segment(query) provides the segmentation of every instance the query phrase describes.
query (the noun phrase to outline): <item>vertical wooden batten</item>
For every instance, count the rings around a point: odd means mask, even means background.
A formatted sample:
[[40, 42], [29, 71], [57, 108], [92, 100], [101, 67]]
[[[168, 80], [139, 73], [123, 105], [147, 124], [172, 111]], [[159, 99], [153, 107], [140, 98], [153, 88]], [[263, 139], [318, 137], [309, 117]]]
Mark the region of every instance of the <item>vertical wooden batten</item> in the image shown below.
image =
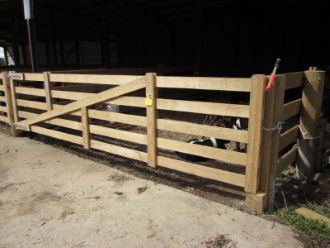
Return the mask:
[[86, 107], [82, 107], [81, 110], [81, 121], [82, 129], [83, 145], [85, 149], [90, 149], [90, 132], [89, 121], [89, 117], [88, 108]]
[[45, 72], [43, 73], [44, 83], [45, 95], [47, 107], [48, 110], [53, 110], [53, 103], [51, 91], [51, 85], [49, 77], [49, 72]]
[[147, 138], [148, 144], [147, 148], [148, 154], [148, 166], [156, 168], [157, 164], [157, 128], [156, 124], [157, 118], [156, 109], [157, 111], [156, 100], [156, 74], [154, 73], [147, 73], [145, 78], [146, 82], [146, 103], [147, 125]]

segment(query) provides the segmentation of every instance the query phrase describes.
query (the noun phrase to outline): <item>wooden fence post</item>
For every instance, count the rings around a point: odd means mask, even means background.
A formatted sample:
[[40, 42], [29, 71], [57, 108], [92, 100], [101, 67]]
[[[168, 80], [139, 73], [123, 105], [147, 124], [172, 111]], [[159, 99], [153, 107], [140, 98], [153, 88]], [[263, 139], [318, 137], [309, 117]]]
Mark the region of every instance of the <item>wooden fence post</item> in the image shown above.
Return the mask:
[[276, 76], [274, 84], [270, 92], [266, 92], [265, 101], [265, 107], [264, 122], [262, 148], [260, 152], [262, 155], [261, 162], [260, 181], [259, 188], [260, 192], [264, 192], [266, 194], [265, 205], [264, 207], [271, 209], [273, 208], [275, 195], [275, 182], [277, 174], [278, 160], [279, 156], [280, 130], [277, 129], [281, 124], [284, 100], [285, 90], [286, 76]]
[[157, 112], [156, 99], [156, 74], [154, 73], [147, 73], [146, 76], [146, 96], [145, 103], [146, 107], [147, 123], [147, 149], [148, 155], [147, 162], [150, 167], [154, 167], [154, 169], [157, 165], [157, 126], [156, 128], [157, 119], [156, 110]]
[[259, 180], [261, 149], [262, 135], [262, 128], [264, 109], [264, 100], [266, 80], [265, 79], [265, 75], [253, 75], [251, 79], [251, 84], [250, 101], [249, 112], [248, 135], [247, 160], [245, 183], [246, 200], [245, 204], [246, 210], [250, 212], [262, 212], [264, 204], [264, 194], [258, 194], [258, 190]]
[[45, 95], [47, 107], [48, 110], [53, 110], [53, 103], [51, 91], [51, 86], [49, 76], [49, 72], [44, 72], [43, 75], [44, 79], [44, 83]]
[[322, 105], [322, 100], [324, 88], [325, 78], [325, 72], [323, 71], [309, 70], [305, 72], [305, 80], [303, 89], [302, 100], [302, 107], [300, 121], [299, 126], [300, 132], [298, 142], [298, 153], [296, 169], [298, 178], [307, 178], [312, 176], [316, 165], [317, 159], [316, 160], [317, 152], [318, 147], [319, 149], [320, 135], [319, 129], [320, 123], [320, 116]]
[[11, 91], [9, 76], [9, 73], [7, 72], [2, 72], [2, 76], [4, 89], [6, 104], [6, 109], [8, 118], [8, 122], [10, 127], [10, 132], [11, 136], [15, 137], [18, 136], [18, 133], [14, 126], [15, 121], [14, 117], [13, 106], [13, 101]]

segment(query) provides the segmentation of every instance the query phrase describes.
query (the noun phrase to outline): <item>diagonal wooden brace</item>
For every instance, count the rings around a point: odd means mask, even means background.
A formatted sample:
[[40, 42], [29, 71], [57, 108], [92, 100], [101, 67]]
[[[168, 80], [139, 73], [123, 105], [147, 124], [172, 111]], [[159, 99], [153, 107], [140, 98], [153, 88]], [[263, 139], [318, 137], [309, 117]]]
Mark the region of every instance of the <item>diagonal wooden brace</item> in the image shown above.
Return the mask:
[[46, 121], [61, 115], [67, 114], [82, 108], [83, 107], [87, 107], [101, 102], [108, 101], [112, 99], [120, 96], [140, 89], [145, 88], [146, 84], [145, 76], [135, 80], [131, 82], [110, 89], [85, 98], [66, 105], [60, 108], [43, 113], [33, 118], [24, 120], [17, 123], [15, 125], [16, 128], [28, 131], [30, 131], [30, 126], [39, 122]]

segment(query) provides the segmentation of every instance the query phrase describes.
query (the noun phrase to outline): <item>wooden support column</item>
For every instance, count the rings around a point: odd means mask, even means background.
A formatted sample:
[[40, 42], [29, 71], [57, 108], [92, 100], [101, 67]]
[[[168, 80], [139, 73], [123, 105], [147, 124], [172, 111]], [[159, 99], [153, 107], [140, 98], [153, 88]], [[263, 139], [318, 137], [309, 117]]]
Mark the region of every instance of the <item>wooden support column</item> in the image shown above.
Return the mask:
[[11, 136], [15, 137], [18, 136], [19, 132], [15, 129], [14, 125], [15, 121], [14, 116], [12, 101], [12, 96], [11, 92], [10, 81], [8, 77], [8, 72], [2, 72], [2, 76], [4, 89], [6, 104], [6, 109], [8, 118], [8, 122], [10, 127], [10, 132]]
[[313, 175], [315, 167], [319, 167], [316, 164], [317, 160], [316, 158], [319, 147], [320, 141], [320, 117], [322, 105], [322, 101], [324, 89], [325, 75], [325, 71], [318, 71], [313, 69], [314, 70], [305, 71], [305, 80], [303, 89], [302, 100], [302, 106], [300, 122], [299, 126], [300, 132], [298, 142], [298, 155], [296, 169], [298, 178], [309, 178]]
[[47, 107], [48, 110], [53, 110], [53, 103], [51, 91], [51, 85], [49, 77], [49, 72], [44, 72], [43, 75], [44, 79], [44, 83], [45, 95]]
[[262, 123], [264, 111], [264, 96], [265, 92], [266, 80], [265, 75], [253, 75], [251, 79], [250, 105], [249, 110], [248, 138], [247, 157], [247, 163], [245, 181], [246, 202], [245, 203], [246, 210], [250, 212], [262, 212], [264, 197], [264, 195], [259, 195], [258, 192], [259, 179], [261, 150], [262, 134]]
[[266, 194], [265, 201], [265, 207], [271, 209], [273, 208], [275, 195], [275, 182], [277, 174], [278, 160], [279, 156], [280, 134], [280, 130], [276, 129], [281, 125], [285, 91], [286, 76], [276, 76], [275, 81], [271, 90], [272, 91], [267, 92], [265, 98], [265, 103], [263, 137], [262, 146], [260, 152], [262, 154], [261, 161], [260, 181], [259, 185], [259, 191]]
[[156, 112], [157, 108], [156, 103], [156, 74], [154, 73], [147, 73], [146, 76], [146, 103], [147, 125], [147, 146], [148, 158], [147, 163], [148, 161], [148, 166], [156, 168], [157, 164], [157, 138], [156, 140], [157, 133], [157, 129], [156, 125], [157, 117]]
[[90, 149], [90, 136], [89, 119], [89, 112], [87, 107], [82, 107], [81, 110], [81, 117], [82, 129], [83, 145], [85, 149]]

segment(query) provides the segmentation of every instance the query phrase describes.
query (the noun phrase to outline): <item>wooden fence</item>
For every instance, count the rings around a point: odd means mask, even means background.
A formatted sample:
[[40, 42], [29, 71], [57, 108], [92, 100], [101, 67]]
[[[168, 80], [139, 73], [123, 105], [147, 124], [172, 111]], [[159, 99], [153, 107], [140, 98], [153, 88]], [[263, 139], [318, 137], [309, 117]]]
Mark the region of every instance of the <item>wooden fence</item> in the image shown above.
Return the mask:
[[[285, 94], [292, 89], [302, 87], [306, 84], [306, 74], [324, 73], [315, 71], [282, 74], [277, 76], [274, 88], [265, 94], [265, 88], [268, 78], [264, 75], [255, 75], [250, 78], [223, 78], [158, 76], [152, 72], [142, 76], [70, 74], [45, 72], [41, 73], [2, 73], [0, 89], [1, 112], [0, 121], [10, 124], [12, 135], [16, 135], [17, 129], [23, 129], [80, 145], [87, 149], [99, 150], [143, 162], [152, 167], [162, 167], [238, 186], [246, 191], [246, 206], [249, 211], [261, 212], [264, 207], [272, 205], [275, 191], [275, 178], [285, 167], [296, 162], [298, 147], [297, 142], [299, 130], [299, 123], [281, 129], [282, 123], [296, 116], [303, 118], [305, 111], [301, 111], [305, 95], [291, 101], [285, 101]], [[248, 130], [241, 130], [225, 127], [212, 126], [186, 119], [181, 120], [159, 116], [160, 110], [165, 113], [172, 112], [222, 116], [248, 119]], [[163, 131], [184, 134], [194, 137], [208, 137], [245, 144], [247, 148], [246, 152], [211, 147], [193, 144], [171, 137], [164, 137], [159, 133]], [[245, 103], [233, 102], [215, 102], [208, 99], [180, 99], [180, 92], [185, 95], [195, 94], [200, 95], [209, 92], [228, 95], [238, 94], [247, 95], [249, 101]], [[163, 151], [172, 151], [195, 155], [222, 162], [212, 165], [185, 161]], [[110, 112], [100, 108], [100, 104], [118, 105], [130, 111]], [[116, 129], [106, 123], [110, 121], [136, 127], [138, 129]], [[112, 140], [126, 141], [126, 144], [113, 142]], [[161, 96], [160, 91], [168, 91]], [[315, 123], [315, 119], [309, 122]]]

